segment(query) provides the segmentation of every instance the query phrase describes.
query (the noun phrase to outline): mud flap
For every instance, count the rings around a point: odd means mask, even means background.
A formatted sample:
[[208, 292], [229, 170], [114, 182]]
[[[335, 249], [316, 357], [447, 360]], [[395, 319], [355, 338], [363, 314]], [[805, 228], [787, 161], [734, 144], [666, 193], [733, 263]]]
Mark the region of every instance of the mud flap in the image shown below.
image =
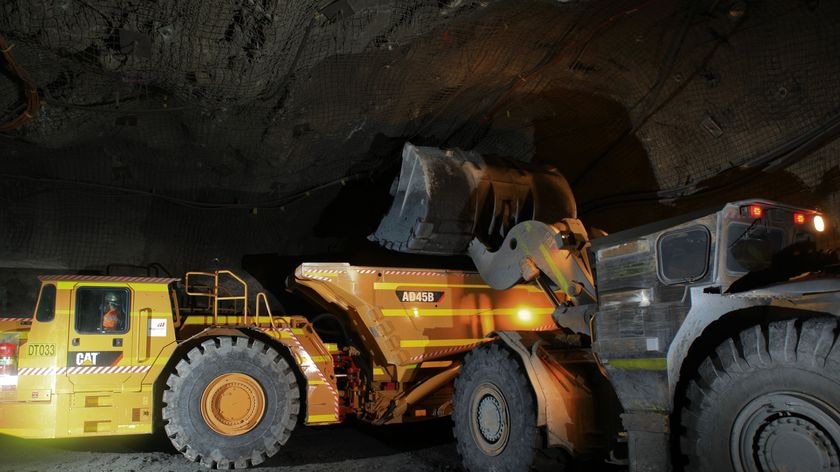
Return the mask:
[[482, 156], [475, 152], [467, 152], [457, 149], [445, 150], [429, 147], [418, 147], [406, 142], [403, 150], [401, 171], [391, 190], [394, 200], [389, 211], [369, 239], [395, 251], [410, 253], [446, 255], [464, 254], [474, 237], [490, 250], [497, 250], [510, 228], [525, 220], [536, 220], [550, 224], [576, 216], [576, 206], [570, 187], [565, 179], [556, 169], [541, 167], [509, 159]]

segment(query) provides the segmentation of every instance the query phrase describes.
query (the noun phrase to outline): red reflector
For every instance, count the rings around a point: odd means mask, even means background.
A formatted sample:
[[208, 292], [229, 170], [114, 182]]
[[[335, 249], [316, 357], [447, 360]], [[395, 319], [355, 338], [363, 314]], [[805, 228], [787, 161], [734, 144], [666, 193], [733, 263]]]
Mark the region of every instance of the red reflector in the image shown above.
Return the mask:
[[795, 225], [796, 224], [803, 224], [806, 222], [806, 218], [804, 214], [800, 213], [794, 213], [793, 217]]
[[749, 208], [749, 215], [754, 218], [761, 218], [763, 214], [763, 210], [762, 207], [755, 205], [750, 205]]

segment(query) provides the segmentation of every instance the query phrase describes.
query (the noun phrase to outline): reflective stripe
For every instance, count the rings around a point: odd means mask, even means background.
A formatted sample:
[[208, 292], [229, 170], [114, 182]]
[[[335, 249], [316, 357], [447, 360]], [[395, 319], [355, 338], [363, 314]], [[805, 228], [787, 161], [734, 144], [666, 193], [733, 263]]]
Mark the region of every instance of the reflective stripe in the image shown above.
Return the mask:
[[[458, 316], [515, 316], [520, 312], [521, 308], [487, 309], [482, 309], [478, 308], [472, 309], [425, 308], [419, 308], [416, 310], [416, 316], [424, 317], [430, 317], [437, 316], [441, 317]], [[391, 317], [414, 316], [415, 311], [399, 308], [397, 309], [382, 309], [381, 312], [385, 317]], [[528, 308], [533, 315], [549, 315], [553, 313], [553, 308]]]
[[311, 415], [307, 417], [307, 422], [312, 423], [337, 422], [338, 420], [336, 416], [326, 414], [328, 415]]
[[390, 269], [382, 271], [386, 275], [398, 275], [421, 276], [447, 276], [451, 274], [444, 271], [421, 271], [401, 270], [397, 270]]
[[547, 262], [555, 280], [560, 284], [560, 288], [562, 292], [567, 293], [569, 292], [569, 284], [558, 267], [552, 257], [545, 245], [540, 245], [539, 249], [542, 255]]
[[667, 358], [639, 358], [637, 359], [611, 359], [607, 362], [603, 363], [608, 367], [612, 367], [625, 370], [667, 370]]
[[[282, 328], [278, 329], [274, 328], [271, 331], [279, 335], [280, 338], [288, 337], [296, 345], [297, 351], [293, 353], [299, 365], [301, 357], [311, 357], [301, 342], [295, 334], [295, 331], [303, 331], [302, 329]], [[325, 375], [317, 365], [313, 365], [315, 372], [323, 384], [329, 390], [333, 397], [334, 416], [322, 415], [309, 416], [309, 418], [330, 417], [329, 422], [335, 422], [339, 416], [339, 398], [338, 393], [334, 387], [327, 379]], [[292, 345], [287, 347], [293, 349]], [[320, 422], [316, 418], [315, 422]], [[306, 420], [311, 422], [314, 420]]]
[[452, 354], [458, 352], [463, 352], [472, 348], [482, 342], [490, 340], [491, 339], [482, 339], [481, 341], [455, 347], [450, 347], [429, 352], [427, 351], [411, 357], [411, 361], [422, 361], [428, 358], [435, 358]]
[[336, 270], [319, 270], [315, 269], [315, 270], [306, 268], [308, 269], [304, 269], [304, 273], [308, 274], [325, 275], [338, 275], [340, 271]]
[[152, 366], [146, 365], [142, 366], [134, 365], [132, 366], [127, 365], [123, 366], [90, 366], [68, 367], [29, 368], [22, 368], [18, 369], [18, 376], [59, 375], [96, 374], [133, 373], [141, 373], [149, 371]]
[[[374, 290], [394, 290], [401, 287], [443, 288], [466, 288], [488, 290], [492, 287], [488, 285], [484, 284], [456, 284], [434, 283], [419, 283], [413, 282], [409, 283], [397, 282], [374, 282]], [[542, 293], [542, 290], [532, 285], [518, 284], [507, 290], [514, 290], [518, 289], [536, 293]]]
[[56, 283], [57, 289], [62, 290], [69, 290], [78, 286], [93, 287], [129, 287], [134, 290], [140, 292], [168, 292], [168, 285], [160, 283], [128, 283], [116, 279], [108, 281], [87, 281], [83, 280], [69, 281], [60, 281]]
[[483, 284], [455, 284], [433, 283], [412, 283], [390, 282], [378, 282], [374, 283], [374, 290], [392, 290], [401, 287], [418, 287], [451, 288], [465, 288], [490, 289], [489, 285]]
[[295, 328], [291, 329], [292, 333], [289, 333], [289, 328], [278, 328], [281, 330], [279, 334], [281, 339], [293, 339], [295, 335], [304, 335], [304, 329]]
[[400, 347], [405, 348], [440, 347], [461, 346], [465, 346], [485, 341], [484, 337], [476, 339], [453, 339], [431, 340], [424, 340], [420, 339], [416, 340], [400, 340]]

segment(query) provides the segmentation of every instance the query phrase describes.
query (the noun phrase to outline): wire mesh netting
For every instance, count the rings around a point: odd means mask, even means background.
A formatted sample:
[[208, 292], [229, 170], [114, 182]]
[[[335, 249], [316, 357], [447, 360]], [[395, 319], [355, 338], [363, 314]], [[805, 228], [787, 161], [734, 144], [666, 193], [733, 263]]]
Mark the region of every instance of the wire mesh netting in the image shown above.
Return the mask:
[[[1, 135], [4, 258], [26, 253], [44, 264], [56, 258], [69, 267], [168, 258], [178, 271], [217, 254], [234, 259], [243, 253], [318, 251], [335, 246], [334, 239], [312, 237], [320, 212], [347, 182], [395, 171], [400, 142], [459, 147], [556, 165], [574, 182], [583, 218], [604, 221], [611, 231], [639, 222], [610, 210], [617, 205], [658, 206], [651, 217], [755, 193], [839, 214], [836, 140], [840, 90], [837, 86], [840, 5], [835, 2], [753, 2], [618, 0], [596, 2], [367, 0], [311, 1], [249, 0], [206, 2], [198, 0], [126, 1], [20, 0], [0, 3], [0, 33], [14, 46], [7, 52], [37, 87], [40, 106], [30, 122], [25, 117], [27, 97], [22, 76], [9, 71], [0, 77], [0, 123], [23, 117], [27, 123]], [[51, 231], [39, 230], [34, 221], [52, 220]], [[840, 244], [836, 231], [826, 244]], [[777, 185], [793, 176], [797, 185]], [[123, 248], [102, 252], [102, 245]]]

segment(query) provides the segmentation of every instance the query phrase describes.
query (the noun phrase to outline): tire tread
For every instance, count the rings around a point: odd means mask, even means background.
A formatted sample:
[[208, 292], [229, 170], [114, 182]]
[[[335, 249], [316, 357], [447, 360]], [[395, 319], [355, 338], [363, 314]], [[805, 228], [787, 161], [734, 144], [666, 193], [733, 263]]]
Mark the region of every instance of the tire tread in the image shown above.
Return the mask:
[[838, 320], [834, 318], [817, 318], [805, 320], [790, 319], [772, 322], [765, 326], [755, 325], [722, 342], [700, 365], [695, 377], [687, 385], [684, 405], [680, 415], [682, 430], [679, 443], [683, 453], [688, 457], [687, 472], [702, 471], [724, 472], [718, 460], [722, 455], [721, 451], [712, 450], [713, 430], [712, 425], [716, 418], [715, 412], [718, 403], [727, 399], [726, 395], [745, 375], [770, 375], [780, 367], [795, 367], [828, 377], [840, 385], [840, 375], [837, 370], [825, 369], [828, 365], [840, 366], [840, 347], [837, 342], [838, 330]]
[[[258, 340], [250, 339], [246, 342], [243, 338], [233, 337], [215, 337], [204, 341], [190, 350], [184, 359], [180, 360], [166, 380], [167, 389], [162, 394], [164, 405], [160, 416], [165, 422], [164, 429], [174, 448], [183, 454], [191, 462], [200, 462], [204, 467], [222, 469], [238, 469], [247, 468], [261, 463], [274, 454], [286, 443], [297, 423], [300, 407], [300, 394], [295, 376], [285, 359], [276, 349]], [[224, 455], [220, 447], [202, 453], [194, 448], [190, 441], [190, 433], [185, 430], [184, 421], [181, 415], [191, 407], [181, 404], [185, 400], [179, 393], [185, 386], [190, 375], [196, 375], [196, 371], [208, 363], [221, 362], [235, 352], [244, 352], [256, 364], [270, 367], [285, 388], [281, 394], [287, 403], [288, 410], [277, 426], [266, 429], [261, 449], [255, 449], [229, 457]]]

